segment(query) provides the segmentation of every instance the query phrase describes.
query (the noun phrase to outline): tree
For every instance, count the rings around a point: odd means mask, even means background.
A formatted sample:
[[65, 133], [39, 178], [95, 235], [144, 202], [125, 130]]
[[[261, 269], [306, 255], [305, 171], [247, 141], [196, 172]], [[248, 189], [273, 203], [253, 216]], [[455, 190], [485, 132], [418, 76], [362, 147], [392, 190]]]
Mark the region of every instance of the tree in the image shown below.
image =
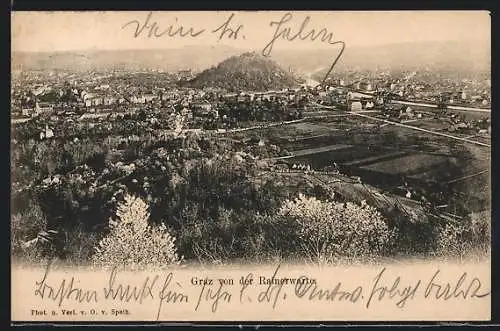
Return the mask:
[[360, 206], [352, 203], [343, 203], [324, 201], [319, 200], [313, 197], [308, 197], [301, 194], [294, 200], [288, 200], [283, 203], [278, 215], [292, 219], [299, 227], [299, 236], [306, 254], [310, 255], [314, 261], [329, 263], [343, 261], [352, 261], [369, 260], [384, 255], [392, 245], [394, 233], [388, 227], [382, 216], [376, 209], [365, 204]]
[[124, 203], [118, 206], [116, 214], [118, 221], [110, 220], [111, 231], [108, 236], [104, 237], [99, 243], [96, 249], [96, 253], [93, 257], [93, 265], [103, 267], [125, 266], [132, 269], [156, 268], [168, 265], [180, 263], [180, 259], [177, 254], [177, 250], [175, 246], [175, 238], [169, 233], [164, 225], [156, 226], [149, 226], [148, 221], [150, 215], [148, 210], [149, 206], [140, 198], [134, 197], [126, 194]]

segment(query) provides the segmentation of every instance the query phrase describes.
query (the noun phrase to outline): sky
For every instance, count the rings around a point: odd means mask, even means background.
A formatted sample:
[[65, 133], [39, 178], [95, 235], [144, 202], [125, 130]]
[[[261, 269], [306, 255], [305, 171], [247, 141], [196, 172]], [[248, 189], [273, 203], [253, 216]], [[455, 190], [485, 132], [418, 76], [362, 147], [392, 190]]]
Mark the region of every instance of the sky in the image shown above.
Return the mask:
[[[215, 45], [220, 44], [245, 49], [262, 49], [272, 40], [278, 28], [278, 24], [271, 25], [270, 22], [278, 22], [288, 13], [277, 11], [242, 11], [226, 12], [222, 11], [202, 12], [122, 12], [116, 11], [96, 12], [12, 12], [11, 17], [12, 24], [11, 41], [12, 51], [70, 51], [96, 49], [100, 50], [151, 49], [176, 48], [192, 45]], [[397, 11], [316, 12], [296, 11], [290, 13], [288, 21], [280, 25], [278, 32], [288, 29], [290, 37], [296, 35], [307, 16], [311, 17], [303, 32], [305, 36], [312, 28], [318, 32], [323, 28], [332, 33], [332, 41], [343, 41], [350, 46], [372, 46], [408, 42], [456, 41], [490, 41], [490, 13], [486, 11]], [[186, 30], [193, 27], [193, 31], [206, 30], [195, 37], [184, 37], [164, 35], [160, 37], [148, 37], [148, 28], [143, 29], [139, 36], [135, 37], [136, 27], [145, 23], [149, 14], [149, 25], [155, 22], [159, 32], [169, 29], [174, 32], [181, 26]], [[278, 38], [273, 45], [273, 49], [292, 49], [325, 48], [331, 46], [319, 38], [315, 40], [297, 40], [289, 41]], [[235, 30], [241, 25], [236, 39], [230, 38], [227, 34], [220, 39], [221, 30], [212, 32], [225, 23], [232, 14], [235, 14], [227, 26]]]

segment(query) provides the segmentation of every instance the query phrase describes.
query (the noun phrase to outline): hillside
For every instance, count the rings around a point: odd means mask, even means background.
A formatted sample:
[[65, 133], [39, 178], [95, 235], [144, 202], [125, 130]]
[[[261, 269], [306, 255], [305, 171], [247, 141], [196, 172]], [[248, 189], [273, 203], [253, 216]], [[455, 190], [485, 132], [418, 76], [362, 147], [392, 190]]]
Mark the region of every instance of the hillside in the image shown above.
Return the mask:
[[248, 52], [241, 55], [228, 58], [216, 66], [202, 72], [196, 77], [188, 83], [190, 86], [199, 88], [210, 87], [223, 88], [232, 91], [246, 90], [249, 91], [262, 91], [296, 86], [300, 83], [294, 76], [281, 68], [277, 63], [254, 52]]

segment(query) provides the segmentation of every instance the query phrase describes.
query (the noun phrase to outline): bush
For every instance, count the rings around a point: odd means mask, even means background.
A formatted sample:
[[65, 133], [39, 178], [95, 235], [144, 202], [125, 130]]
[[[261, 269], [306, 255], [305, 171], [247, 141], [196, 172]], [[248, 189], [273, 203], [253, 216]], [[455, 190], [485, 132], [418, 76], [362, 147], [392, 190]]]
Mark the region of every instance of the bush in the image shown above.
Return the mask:
[[406, 218], [401, 218], [396, 222], [395, 226], [397, 230], [397, 240], [396, 238], [397, 252], [399, 257], [418, 256], [426, 257], [436, 251], [437, 241], [437, 237], [439, 236], [440, 228], [439, 221], [432, 218], [425, 222], [418, 222], [412, 221]]
[[289, 218], [278, 215], [262, 215], [258, 214], [249, 216], [248, 223], [252, 224], [246, 228], [245, 235], [241, 238], [243, 251], [245, 257], [256, 262], [272, 262], [296, 258], [297, 253], [296, 248], [300, 243], [299, 230], [299, 225]]
[[436, 245], [436, 255], [449, 258], [457, 258], [461, 260], [476, 254], [480, 257], [490, 249], [491, 242], [490, 219], [485, 213], [474, 213], [460, 222], [448, 222], [441, 226], [440, 230], [437, 236]]
[[385, 255], [390, 252], [394, 242], [394, 233], [390, 230], [379, 212], [366, 204], [359, 206], [352, 203], [342, 203], [321, 201], [313, 197], [309, 197], [299, 194], [298, 198], [292, 201], [286, 200], [279, 212], [279, 215], [293, 219], [299, 226], [298, 233], [304, 253], [316, 262], [323, 263], [369, 261]]
[[103, 267], [125, 266], [131, 269], [137, 269], [156, 268], [172, 264], [176, 264], [180, 262], [175, 245], [175, 238], [169, 233], [164, 225], [158, 226], [151, 226], [147, 223], [149, 218], [148, 205], [141, 199], [126, 195], [125, 202], [119, 205], [116, 214], [118, 221], [110, 220], [111, 229], [109, 234], [100, 241], [96, 249], [96, 252], [92, 259], [94, 266]]
[[293, 255], [297, 239], [297, 230], [295, 224], [284, 218], [276, 215], [264, 214], [254, 211], [237, 211], [233, 209], [219, 208], [216, 216], [204, 216], [197, 204], [192, 204], [180, 213], [181, 217], [179, 221], [181, 225], [177, 232], [178, 245], [179, 249], [186, 258], [195, 259], [202, 263], [213, 263], [222, 264], [232, 261], [258, 262], [273, 261], [289, 257]]
[[96, 245], [99, 243], [99, 236], [95, 233], [86, 231], [82, 226], [77, 226], [76, 228], [65, 233], [64, 244], [64, 249], [61, 255], [63, 256], [67, 265], [87, 265], [91, 260], [94, 254]]
[[12, 215], [11, 220], [11, 255], [16, 258], [28, 263], [34, 262], [41, 259], [44, 254], [44, 250], [38, 245], [26, 245], [27, 242], [35, 240], [40, 232], [46, 230], [47, 222], [46, 218], [39, 205], [31, 203], [29, 207], [22, 213]]

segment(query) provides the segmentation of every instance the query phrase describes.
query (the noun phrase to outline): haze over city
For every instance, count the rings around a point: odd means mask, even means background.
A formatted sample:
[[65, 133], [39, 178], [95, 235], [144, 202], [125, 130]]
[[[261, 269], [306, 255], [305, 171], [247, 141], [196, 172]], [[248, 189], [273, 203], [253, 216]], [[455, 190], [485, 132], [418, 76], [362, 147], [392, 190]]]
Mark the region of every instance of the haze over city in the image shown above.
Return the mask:
[[[280, 20], [287, 12], [235, 12], [231, 25], [235, 29], [242, 24], [241, 34], [237, 39], [225, 38], [219, 39], [211, 32], [225, 22], [232, 12], [154, 12], [151, 17], [160, 27], [167, 28], [172, 25], [174, 30], [182, 25], [186, 29], [206, 29], [207, 33], [194, 38], [167, 37], [163, 38], [133, 37], [133, 26], [121, 29], [125, 23], [135, 20], [144, 21], [149, 12], [12, 12], [12, 51], [67, 51], [95, 49], [100, 50], [149, 49], [177, 48], [190, 45], [217, 45], [221, 44], [237, 48], [259, 50], [272, 38], [276, 26], [270, 26], [270, 22]], [[442, 42], [457, 41], [490, 43], [490, 22], [489, 13], [485, 11], [429, 11], [415, 12], [411, 11], [369, 12], [360, 12], [293, 12], [292, 18], [286, 25], [297, 32], [306, 16], [310, 16], [309, 29], [320, 29], [325, 28], [332, 33], [335, 40], [343, 41], [350, 47], [372, 46], [399, 43]], [[279, 42], [275, 49], [316, 49], [331, 46], [318, 40], [314, 42]]]

